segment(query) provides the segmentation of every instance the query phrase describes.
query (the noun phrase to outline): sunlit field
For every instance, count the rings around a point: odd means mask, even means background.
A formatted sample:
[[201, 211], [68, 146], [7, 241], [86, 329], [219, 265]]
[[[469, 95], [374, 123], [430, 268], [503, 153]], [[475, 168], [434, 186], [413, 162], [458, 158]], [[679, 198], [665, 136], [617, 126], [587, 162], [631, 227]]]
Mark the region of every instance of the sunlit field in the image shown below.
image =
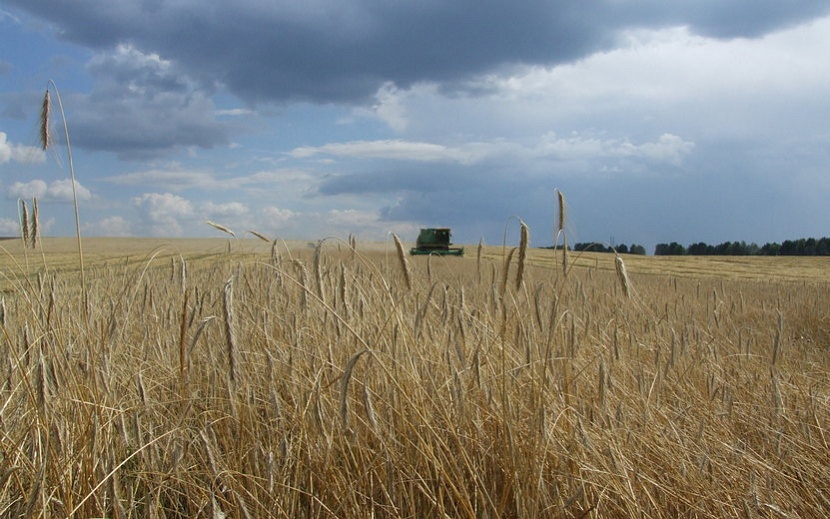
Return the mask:
[[249, 239], [207, 240], [85, 239], [83, 286], [75, 239], [44, 239], [37, 248], [24, 249], [18, 239], [0, 242], [2, 358], [0, 362], [0, 517], [240, 517], [826, 517], [830, 512], [830, 263], [820, 258], [622, 256], [628, 277], [619, 274], [613, 254], [570, 253], [564, 269], [561, 251], [468, 246], [465, 258], [398, 256], [394, 242], [368, 244], [329, 239], [320, 244]]

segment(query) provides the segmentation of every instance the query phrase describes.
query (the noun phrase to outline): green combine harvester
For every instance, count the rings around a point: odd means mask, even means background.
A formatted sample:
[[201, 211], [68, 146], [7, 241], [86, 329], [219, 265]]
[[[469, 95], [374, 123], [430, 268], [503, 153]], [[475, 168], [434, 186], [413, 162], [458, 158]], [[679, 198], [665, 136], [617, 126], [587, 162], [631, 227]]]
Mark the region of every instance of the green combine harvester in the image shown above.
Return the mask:
[[464, 252], [463, 247], [450, 247], [451, 243], [451, 230], [448, 228], [423, 228], [420, 232], [416, 242], [416, 246], [410, 250], [410, 255], [431, 255], [429, 254], [463, 256]]

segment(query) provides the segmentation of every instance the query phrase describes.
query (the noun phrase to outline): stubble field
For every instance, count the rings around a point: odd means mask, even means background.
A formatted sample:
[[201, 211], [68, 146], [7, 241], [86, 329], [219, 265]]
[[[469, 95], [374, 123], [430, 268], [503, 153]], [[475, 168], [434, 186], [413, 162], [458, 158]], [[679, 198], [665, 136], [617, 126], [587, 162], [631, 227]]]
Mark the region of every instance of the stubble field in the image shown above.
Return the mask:
[[74, 240], [46, 239], [39, 248], [24, 250], [17, 239], [0, 242], [2, 356], [0, 360], [0, 517], [825, 517], [830, 511], [830, 315], [830, 273], [827, 260], [816, 258], [661, 258], [624, 256], [629, 292], [627, 296], [611, 254], [571, 254], [566, 276], [560, 252], [530, 249], [524, 258], [500, 247], [468, 248], [465, 258], [399, 257], [393, 243], [350, 245], [331, 238], [320, 245], [246, 240], [84, 240], [85, 294]]

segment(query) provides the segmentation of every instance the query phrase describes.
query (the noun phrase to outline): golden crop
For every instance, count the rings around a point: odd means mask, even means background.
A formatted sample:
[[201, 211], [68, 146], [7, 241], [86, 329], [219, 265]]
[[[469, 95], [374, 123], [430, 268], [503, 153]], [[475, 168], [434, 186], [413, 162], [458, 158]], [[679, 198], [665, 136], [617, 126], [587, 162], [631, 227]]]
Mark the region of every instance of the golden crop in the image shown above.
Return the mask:
[[663, 258], [623, 256], [631, 294], [624, 296], [612, 254], [570, 254], [566, 275], [553, 251], [528, 250], [517, 280], [517, 265], [501, 247], [484, 247], [481, 258], [411, 257], [405, 274], [393, 243], [369, 245], [327, 240], [318, 247], [253, 240], [85, 240], [86, 298], [82, 292], [73, 241], [45, 238], [35, 251], [8, 240], [0, 264], [2, 352], [0, 367], [0, 516], [18, 517], [824, 517], [830, 512], [830, 350], [830, 281], [823, 260], [803, 258]]

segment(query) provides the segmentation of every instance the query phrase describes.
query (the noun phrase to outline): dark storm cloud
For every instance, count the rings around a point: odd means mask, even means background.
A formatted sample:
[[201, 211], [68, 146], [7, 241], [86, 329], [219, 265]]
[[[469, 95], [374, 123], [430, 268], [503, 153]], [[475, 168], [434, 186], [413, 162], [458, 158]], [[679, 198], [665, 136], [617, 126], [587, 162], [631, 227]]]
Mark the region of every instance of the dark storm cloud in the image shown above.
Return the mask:
[[468, 166], [433, 164], [396, 164], [374, 171], [339, 175], [324, 179], [318, 189], [318, 194], [325, 196], [376, 193], [395, 194], [396, 202], [381, 209], [380, 214], [382, 221], [412, 221], [431, 226], [453, 226], [456, 238], [471, 243], [482, 237], [493, 243], [505, 220], [516, 213], [517, 206], [528, 213], [519, 216], [524, 217], [550, 206], [553, 199], [552, 188], [545, 193], [528, 177], [515, 175], [515, 170], [502, 164], [480, 163]]
[[489, 0], [352, 1], [328, 0], [271, 2], [135, 1], [88, 0], [81, 2], [55, 2], [48, 0], [9, 0], [11, 4], [50, 21], [65, 39], [103, 51], [127, 43], [146, 53], [154, 52], [174, 62], [207, 87], [219, 82], [248, 102], [302, 99], [323, 102], [364, 102], [386, 80], [403, 87], [419, 81], [450, 83], [509, 64], [553, 64], [571, 61], [613, 45], [622, 29], [686, 24], [693, 32], [722, 38], [753, 37], [830, 11], [827, 0], [787, 2], [768, 0], [669, 2], [658, 0], [583, 2], [540, 0], [513, 2]]
[[75, 144], [90, 149], [116, 152], [121, 159], [144, 159], [162, 156], [180, 147], [210, 148], [229, 144], [231, 132], [238, 129], [215, 119], [215, 105], [210, 97], [169, 62], [154, 54], [144, 54], [131, 46], [119, 45], [114, 51], [99, 54], [87, 65], [87, 70], [96, 81], [93, 91], [87, 95], [76, 95], [73, 100]]

